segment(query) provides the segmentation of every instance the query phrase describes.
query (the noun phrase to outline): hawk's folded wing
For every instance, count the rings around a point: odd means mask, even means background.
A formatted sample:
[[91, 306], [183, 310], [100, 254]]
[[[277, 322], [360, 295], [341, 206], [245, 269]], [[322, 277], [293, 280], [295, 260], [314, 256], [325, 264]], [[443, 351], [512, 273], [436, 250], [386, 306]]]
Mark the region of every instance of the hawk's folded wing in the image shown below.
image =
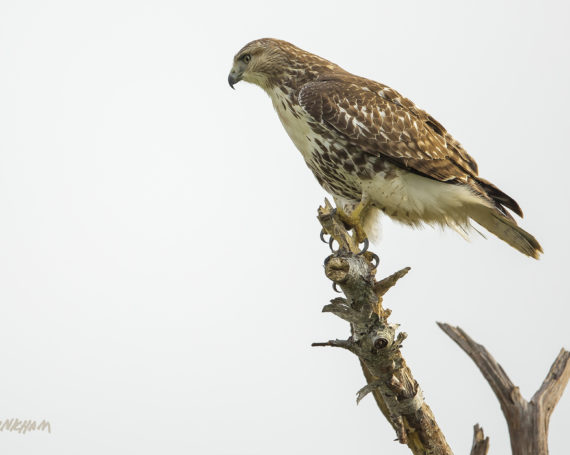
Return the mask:
[[[334, 134], [362, 152], [375, 156], [381, 156], [406, 169], [442, 182], [466, 183], [470, 177], [477, 177], [477, 166], [475, 162], [435, 119], [393, 90], [381, 84], [359, 78], [355, 81], [338, 78], [306, 83], [299, 92], [298, 101], [302, 108], [311, 116], [318, 127], [327, 129], [329, 134]], [[364, 80], [366, 85], [358, 84]]]

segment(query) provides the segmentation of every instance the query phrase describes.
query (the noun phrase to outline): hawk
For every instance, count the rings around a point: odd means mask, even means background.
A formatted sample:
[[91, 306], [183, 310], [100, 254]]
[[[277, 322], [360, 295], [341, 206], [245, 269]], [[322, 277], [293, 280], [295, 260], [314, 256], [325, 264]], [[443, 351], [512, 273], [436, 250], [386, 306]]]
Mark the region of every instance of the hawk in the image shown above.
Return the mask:
[[380, 211], [403, 224], [414, 226], [425, 224], [451, 227], [465, 236], [474, 221], [525, 255], [538, 259], [542, 249], [535, 237], [518, 226], [509, 210], [522, 217], [522, 211], [516, 201], [490, 182], [479, 176], [476, 162], [436, 119], [388, 86], [350, 73], [333, 63], [281, 40], [267, 38], [249, 42], [235, 55], [228, 81], [231, 87], [241, 80], [258, 85], [268, 94], [286, 131], [322, 187], [332, 195], [344, 221], [351, 226], [360, 242], [373, 233]]

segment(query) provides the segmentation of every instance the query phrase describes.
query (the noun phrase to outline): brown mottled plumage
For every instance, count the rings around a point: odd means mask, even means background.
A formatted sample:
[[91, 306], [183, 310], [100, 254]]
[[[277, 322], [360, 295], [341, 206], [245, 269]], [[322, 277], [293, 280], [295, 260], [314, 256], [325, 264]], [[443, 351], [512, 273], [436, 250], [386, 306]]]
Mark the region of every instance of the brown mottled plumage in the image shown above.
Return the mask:
[[348, 73], [337, 65], [282, 40], [262, 39], [247, 44], [236, 54], [229, 81], [232, 86], [240, 80], [257, 84], [268, 93], [286, 130], [323, 188], [332, 194], [338, 206], [349, 212], [357, 207], [367, 207], [362, 213], [364, 228], [368, 234], [373, 230], [377, 211], [381, 210], [398, 221], [414, 226], [424, 223], [450, 226], [462, 234], [466, 233], [472, 219], [524, 254], [537, 258], [543, 250], [534, 237], [519, 227], [507, 209], [522, 217], [522, 211], [516, 202], [491, 183], [478, 176], [477, 164], [439, 122], [394, 90], [380, 83]]

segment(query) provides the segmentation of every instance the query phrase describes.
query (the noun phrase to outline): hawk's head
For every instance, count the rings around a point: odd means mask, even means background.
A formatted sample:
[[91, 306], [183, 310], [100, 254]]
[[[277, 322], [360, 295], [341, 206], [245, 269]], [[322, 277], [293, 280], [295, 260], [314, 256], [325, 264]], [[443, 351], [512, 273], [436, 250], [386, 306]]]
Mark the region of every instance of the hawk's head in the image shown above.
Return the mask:
[[235, 84], [241, 80], [259, 85], [263, 88], [266, 88], [273, 84], [286, 69], [293, 55], [291, 51], [296, 48], [292, 45], [286, 42], [274, 39], [266, 38], [253, 41], [247, 44], [235, 55], [233, 66], [228, 78], [228, 81], [232, 89]]
[[232, 68], [228, 77], [228, 81], [231, 87], [241, 80], [258, 85], [266, 90], [274, 86], [299, 77], [308, 76], [326, 68], [331, 69], [337, 66], [326, 60], [305, 51], [285, 41], [269, 38], [264, 38], [247, 43], [235, 56]]

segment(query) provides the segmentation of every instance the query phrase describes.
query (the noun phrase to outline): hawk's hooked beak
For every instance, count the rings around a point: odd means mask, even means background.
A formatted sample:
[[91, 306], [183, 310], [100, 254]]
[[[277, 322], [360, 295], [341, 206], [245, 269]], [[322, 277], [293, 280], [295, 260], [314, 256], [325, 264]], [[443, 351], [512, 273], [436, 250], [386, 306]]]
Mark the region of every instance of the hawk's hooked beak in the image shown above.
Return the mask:
[[231, 71], [228, 77], [228, 82], [231, 88], [235, 90], [234, 85], [241, 80], [241, 75], [238, 75]]
[[241, 80], [242, 80], [243, 73], [245, 70], [245, 66], [246, 66], [243, 62], [239, 61], [237, 61], [233, 66], [228, 77], [228, 82], [231, 88], [234, 89], [234, 85]]

